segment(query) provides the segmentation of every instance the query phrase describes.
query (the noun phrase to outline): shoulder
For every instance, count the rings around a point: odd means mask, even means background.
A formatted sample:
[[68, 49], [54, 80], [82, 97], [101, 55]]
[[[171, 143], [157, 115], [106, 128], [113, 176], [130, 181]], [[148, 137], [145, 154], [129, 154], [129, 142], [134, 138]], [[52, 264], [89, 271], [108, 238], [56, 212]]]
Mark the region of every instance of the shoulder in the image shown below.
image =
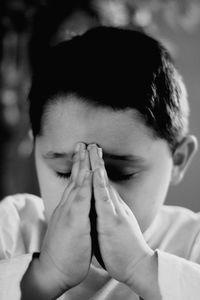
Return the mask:
[[37, 219], [39, 217], [44, 218], [44, 207], [43, 202], [41, 198], [35, 195], [24, 193], [25, 194], [20, 194], [10, 195], [2, 199], [0, 203], [0, 214], [1, 218], [5, 216], [9, 217], [11, 214], [12, 218], [14, 218], [18, 216], [19, 217], [26, 217], [28, 213], [30, 213], [29, 217], [32, 216], [37, 215]]
[[15, 194], [17, 195], [6, 196], [0, 203], [0, 254], [1, 258], [8, 258], [12, 256], [36, 251], [40, 246], [41, 238], [45, 230], [46, 222], [45, 223], [44, 209], [43, 202], [41, 198], [34, 195], [28, 194]]
[[19, 194], [9, 195], [5, 197], [0, 201], [0, 205], [5, 204], [3, 203], [10, 201], [8, 202], [12, 202], [15, 203], [13, 202], [19, 203], [19, 202], [23, 203], [28, 202], [37, 202], [41, 204], [43, 203], [42, 199], [38, 196], [32, 194], [26, 193], [23, 193]]
[[165, 205], [161, 208], [160, 212], [160, 216], [158, 216], [171, 226], [187, 226], [197, 227], [200, 231], [200, 212], [195, 212], [187, 208], [183, 207], [175, 206], [171, 206]]
[[156, 222], [156, 227], [159, 228], [159, 233], [157, 229], [156, 239], [157, 237], [157, 244], [160, 249], [166, 250], [179, 256], [187, 258], [191, 258], [192, 252], [193, 252], [193, 248], [199, 238], [200, 234], [200, 213], [193, 212], [189, 209], [182, 207], [174, 206], [170, 206], [164, 205], [161, 209]]

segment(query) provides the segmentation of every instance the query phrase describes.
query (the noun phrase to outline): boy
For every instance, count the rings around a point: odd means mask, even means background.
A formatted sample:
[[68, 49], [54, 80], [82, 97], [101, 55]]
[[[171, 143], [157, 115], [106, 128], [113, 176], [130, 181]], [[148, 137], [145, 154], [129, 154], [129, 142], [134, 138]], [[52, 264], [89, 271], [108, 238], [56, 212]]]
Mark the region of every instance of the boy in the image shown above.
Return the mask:
[[1, 242], [1, 299], [99, 299], [143, 299], [147, 300], [166, 299], [199, 299], [200, 287], [199, 246], [200, 216], [184, 208], [168, 207], [163, 205], [170, 183], [178, 183], [182, 178], [197, 148], [196, 138], [188, 134], [188, 106], [186, 92], [181, 78], [174, 66], [166, 49], [155, 40], [142, 33], [118, 28], [100, 27], [91, 30], [80, 36], [52, 48], [41, 63], [35, 67], [29, 99], [30, 103], [30, 115], [33, 137], [36, 166], [42, 199], [29, 195], [20, 195], [8, 197], [1, 204], [2, 225]]

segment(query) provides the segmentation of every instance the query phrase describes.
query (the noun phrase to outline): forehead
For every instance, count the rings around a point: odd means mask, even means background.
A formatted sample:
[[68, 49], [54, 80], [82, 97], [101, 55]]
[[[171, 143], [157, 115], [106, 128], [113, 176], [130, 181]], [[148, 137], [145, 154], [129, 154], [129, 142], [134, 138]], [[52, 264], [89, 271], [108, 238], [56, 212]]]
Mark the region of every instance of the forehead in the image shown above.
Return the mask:
[[136, 110], [132, 109], [114, 111], [113, 109], [94, 106], [74, 96], [67, 96], [67, 98], [60, 98], [55, 104], [50, 104], [45, 113], [43, 124], [42, 136], [48, 147], [55, 150], [72, 151], [76, 143], [81, 141], [87, 143], [95, 143], [102, 147], [106, 151], [118, 153], [125, 152], [129, 152], [132, 147], [137, 148], [137, 151], [148, 151], [155, 146], [156, 141], [158, 142], [153, 135], [151, 130], [142, 122], [141, 118]]

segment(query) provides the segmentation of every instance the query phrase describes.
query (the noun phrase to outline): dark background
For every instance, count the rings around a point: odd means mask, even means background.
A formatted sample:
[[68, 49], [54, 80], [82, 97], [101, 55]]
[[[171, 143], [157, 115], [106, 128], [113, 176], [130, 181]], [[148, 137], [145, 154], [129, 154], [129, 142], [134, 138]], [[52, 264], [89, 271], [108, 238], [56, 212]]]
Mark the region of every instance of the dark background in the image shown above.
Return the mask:
[[[148, 0], [144, 1], [124, 0], [63, 1], [59, 0], [54, 1], [30, 0], [0, 0], [0, 198], [10, 194], [25, 192], [39, 194], [38, 186], [35, 171], [31, 145], [28, 135], [29, 123], [28, 119], [26, 98], [30, 82], [31, 71], [38, 56], [49, 46], [63, 39], [68, 39], [72, 36], [98, 24], [117, 25], [126, 26], [147, 31], [157, 38], [161, 39], [172, 54], [187, 86], [191, 110], [190, 123], [190, 131], [200, 140], [200, 120], [199, 116], [200, 106], [200, 6], [199, 0], [165, 0]], [[195, 211], [200, 211], [200, 180], [200, 151], [198, 151], [182, 183], [177, 186], [170, 188], [166, 203], [168, 204], [185, 206]]]

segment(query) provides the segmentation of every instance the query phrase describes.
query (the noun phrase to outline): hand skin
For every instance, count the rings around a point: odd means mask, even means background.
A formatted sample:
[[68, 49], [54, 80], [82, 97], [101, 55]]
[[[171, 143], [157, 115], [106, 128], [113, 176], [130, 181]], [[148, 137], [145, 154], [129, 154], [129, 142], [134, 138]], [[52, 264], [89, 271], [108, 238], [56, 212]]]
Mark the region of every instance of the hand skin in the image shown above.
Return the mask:
[[129, 286], [130, 288], [144, 299], [151, 300], [158, 300], [162, 299], [159, 289], [158, 282], [158, 274], [157, 258], [155, 252], [149, 247], [144, 238], [134, 214], [121, 198], [113, 186], [109, 183], [102, 156], [101, 149], [99, 150], [96, 145], [89, 145], [88, 147], [90, 155], [89, 155], [93, 173], [93, 187], [98, 224], [97, 224], [98, 236], [101, 254], [107, 271], [111, 277]]
[[22, 280], [21, 287], [23, 300], [43, 300], [56, 299], [69, 289], [77, 285], [84, 280], [88, 273], [91, 260], [91, 249], [90, 226], [89, 216], [92, 186], [92, 178], [90, 168], [88, 152], [82, 142], [79, 152], [77, 147], [73, 163], [71, 177], [60, 202], [53, 213], [48, 226], [39, 257], [34, 258]]
[[[91, 246], [89, 216], [92, 187], [92, 183], [95, 200], [95, 204], [98, 220], [98, 235], [101, 253], [107, 270], [110, 276], [123, 283], [128, 286], [145, 300], [161, 300], [160, 290], [159, 292], [157, 273], [158, 271], [157, 258], [153, 250], [149, 248], [144, 239], [136, 219], [129, 208], [120, 197], [116, 190], [109, 184], [101, 152], [96, 146], [89, 145], [85, 160], [80, 160], [80, 154], [75, 154], [71, 179], [63, 195], [62, 199], [51, 218], [43, 245], [41, 251], [40, 256], [34, 258], [23, 278], [21, 286], [22, 290], [22, 300], [34, 300], [38, 299], [43, 300], [56, 299], [69, 289], [74, 286], [78, 285], [87, 275], [91, 259]], [[91, 175], [87, 177], [83, 184], [81, 184], [86, 171], [90, 169], [90, 164], [93, 171], [93, 182], [91, 179]], [[80, 210], [82, 213], [80, 219]]]

